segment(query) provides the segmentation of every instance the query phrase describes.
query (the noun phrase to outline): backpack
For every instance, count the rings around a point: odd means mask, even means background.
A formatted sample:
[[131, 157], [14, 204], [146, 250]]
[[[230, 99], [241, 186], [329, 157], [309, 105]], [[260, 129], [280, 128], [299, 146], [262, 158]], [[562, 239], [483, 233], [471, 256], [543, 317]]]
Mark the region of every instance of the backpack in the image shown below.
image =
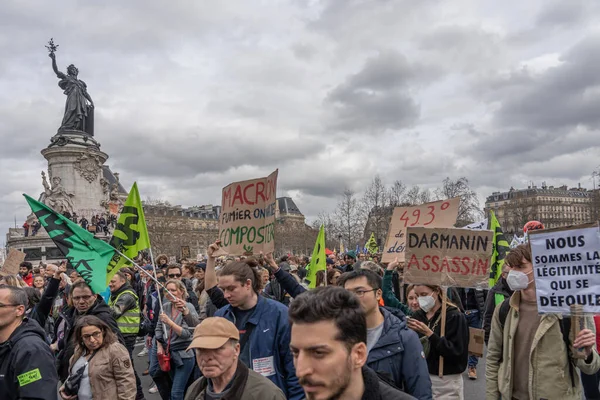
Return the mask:
[[[574, 368], [571, 356], [569, 333], [571, 329], [571, 317], [566, 317], [559, 321], [559, 325], [564, 343], [567, 351], [567, 358], [569, 365], [569, 370], [571, 381], [572, 387], [575, 388]], [[504, 330], [505, 323], [510, 309], [510, 296], [504, 300], [500, 306], [499, 315], [499, 319], [502, 331]], [[499, 363], [502, 362], [502, 358], [500, 358]]]

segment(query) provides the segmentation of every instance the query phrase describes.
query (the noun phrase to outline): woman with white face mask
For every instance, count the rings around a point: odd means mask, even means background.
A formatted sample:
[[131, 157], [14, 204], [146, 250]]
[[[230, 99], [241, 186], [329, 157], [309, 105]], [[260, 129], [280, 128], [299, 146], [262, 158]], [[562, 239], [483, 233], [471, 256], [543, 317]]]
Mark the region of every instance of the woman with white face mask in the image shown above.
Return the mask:
[[[432, 390], [433, 398], [454, 399], [464, 399], [462, 373], [467, 369], [468, 355], [469, 331], [466, 317], [453, 302], [447, 301], [445, 335], [441, 336], [442, 290], [439, 286], [415, 285], [413, 290], [417, 296], [420, 309], [408, 320], [408, 326], [419, 334], [426, 354], [426, 359], [432, 384]], [[440, 356], [444, 356], [443, 378], [439, 378], [439, 366]]]

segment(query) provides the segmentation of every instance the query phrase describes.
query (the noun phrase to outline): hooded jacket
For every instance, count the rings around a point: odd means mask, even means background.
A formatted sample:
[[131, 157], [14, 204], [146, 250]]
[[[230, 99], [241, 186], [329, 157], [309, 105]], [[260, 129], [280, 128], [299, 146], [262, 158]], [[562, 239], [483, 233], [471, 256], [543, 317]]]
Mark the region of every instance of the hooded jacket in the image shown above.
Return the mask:
[[[591, 357], [587, 360], [579, 359], [569, 359], [560, 327], [560, 319], [563, 317], [556, 314], [543, 314], [534, 336], [528, 361], [530, 365], [528, 378], [529, 398], [534, 399], [549, 399], [578, 400], [582, 399], [582, 391], [579, 370], [584, 374], [593, 375], [600, 369], [600, 358], [594, 346]], [[486, 400], [495, 400], [501, 397], [508, 399], [512, 398], [513, 385], [514, 341], [519, 322], [519, 310], [521, 291], [516, 291], [509, 300], [510, 308], [503, 329], [499, 314], [500, 307], [496, 308], [493, 317], [486, 361]], [[588, 329], [594, 330], [594, 323], [591, 317], [587, 316], [584, 320], [584, 326]], [[574, 380], [575, 386], [573, 387], [569, 371], [569, 362], [574, 364]], [[574, 338], [571, 332], [569, 339], [571, 344]]]
[[[303, 391], [296, 376], [292, 355], [289, 348], [290, 338], [290, 329], [287, 307], [273, 300], [268, 299], [262, 296], [258, 296], [258, 300], [254, 311], [248, 320], [247, 325], [253, 325], [252, 331], [246, 345], [249, 349], [250, 363], [248, 367], [254, 370], [262, 369], [262, 375], [269, 379], [285, 393], [287, 399], [296, 400], [303, 398]], [[215, 316], [224, 317], [235, 324], [235, 315], [230, 304], [216, 311]]]
[[19, 325], [6, 342], [0, 344], [0, 400], [27, 400], [31, 399], [42, 400], [56, 400], [58, 378], [54, 362], [53, 354], [45, 341], [45, 332], [36, 321], [25, 318], [20, 326]]
[[396, 387], [401, 388], [407, 393], [421, 400], [432, 400], [431, 382], [422, 346], [416, 333], [408, 328], [404, 314], [400, 311], [379, 307], [385, 319], [380, 338], [368, 354], [367, 366], [381, 375], [389, 376]]
[[59, 352], [57, 356], [57, 366], [59, 377], [62, 382], [68, 377], [69, 361], [74, 353], [75, 345], [73, 337], [73, 329], [78, 318], [83, 315], [92, 315], [97, 317], [107, 324], [116, 335], [120, 343], [125, 345], [124, 339], [121, 333], [116, 321], [112, 315], [112, 311], [109, 306], [105, 303], [101, 296], [98, 295], [96, 301], [92, 306], [85, 314], [81, 314], [73, 307], [69, 307], [65, 312], [60, 314], [61, 318], [65, 321], [64, 337], [59, 343]]

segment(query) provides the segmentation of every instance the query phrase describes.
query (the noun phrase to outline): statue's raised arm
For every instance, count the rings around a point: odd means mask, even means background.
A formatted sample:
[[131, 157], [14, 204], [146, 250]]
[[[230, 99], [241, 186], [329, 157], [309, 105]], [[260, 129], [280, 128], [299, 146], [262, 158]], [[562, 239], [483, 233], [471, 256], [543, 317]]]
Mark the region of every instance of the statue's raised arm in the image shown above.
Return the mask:
[[52, 60], [52, 67], [55, 73], [59, 79], [66, 79], [66, 74], [58, 70], [58, 68], [56, 62], [55, 53], [50, 51], [49, 56]]

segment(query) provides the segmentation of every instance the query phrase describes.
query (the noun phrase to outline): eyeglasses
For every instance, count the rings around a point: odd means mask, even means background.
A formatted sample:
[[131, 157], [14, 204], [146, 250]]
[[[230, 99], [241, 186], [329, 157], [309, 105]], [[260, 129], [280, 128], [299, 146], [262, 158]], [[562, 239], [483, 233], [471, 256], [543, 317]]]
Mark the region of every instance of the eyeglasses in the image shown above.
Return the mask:
[[93, 295], [88, 295], [84, 296], [77, 296], [72, 298], [73, 302], [77, 303], [83, 300], [83, 301], [87, 301], [94, 297]]
[[360, 298], [362, 298], [365, 294], [366, 293], [373, 292], [377, 290], [378, 289], [365, 290], [360, 289], [356, 290], [348, 290], [358, 296]]
[[171, 278], [179, 278], [183, 275], [181, 274], [169, 274], [168, 277]]
[[4, 304], [0, 303], [0, 308], [13, 307], [19, 306], [19, 304]]
[[96, 331], [96, 332], [89, 334], [82, 335], [82, 338], [85, 340], [89, 340], [92, 338], [96, 340], [97, 340], [101, 337], [102, 333], [102, 331]]

